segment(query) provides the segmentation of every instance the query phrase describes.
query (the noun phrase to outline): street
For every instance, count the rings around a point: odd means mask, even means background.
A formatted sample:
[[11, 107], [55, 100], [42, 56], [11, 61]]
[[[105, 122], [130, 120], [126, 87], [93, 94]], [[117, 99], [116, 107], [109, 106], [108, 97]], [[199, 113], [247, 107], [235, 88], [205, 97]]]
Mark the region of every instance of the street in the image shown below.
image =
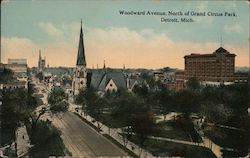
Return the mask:
[[[101, 157], [99, 156], [108, 157], [124, 157], [128, 156], [128, 154], [114, 144], [112, 142], [96, 131], [77, 116], [71, 112], [66, 112], [61, 115], [51, 116], [47, 114], [44, 115], [40, 118], [44, 120], [48, 119], [52, 120], [52, 122], [57, 128], [61, 130], [62, 134], [61, 136], [65, 145], [72, 154], [72, 157]], [[41, 92], [41, 89], [46, 89], [45, 85], [41, 84], [37, 80], [33, 78], [33, 80], [39, 90], [39, 92], [43, 94], [44, 97], [40, 98], [43, 100], [44, 105], [47, 105], [47, 99], [48, 91], [46, 90], [45, 92]]]
[[127, 154], [99, 133], [97, 132], [91, 127], [84, 122], [77, 116], [74, 114], [70, 112], [66, 112], [61, 116], [61, 120], [59, 117], [53, 117], [53, 122], [62, 132], [62, 137], [65, 143], [66, 147], [71, 151], [73, 155], [71, 156], [76, 157], [82, 156], [87, 157], [91, 157], [106, 156], [110, 157], [115, 156], [126, 156]]

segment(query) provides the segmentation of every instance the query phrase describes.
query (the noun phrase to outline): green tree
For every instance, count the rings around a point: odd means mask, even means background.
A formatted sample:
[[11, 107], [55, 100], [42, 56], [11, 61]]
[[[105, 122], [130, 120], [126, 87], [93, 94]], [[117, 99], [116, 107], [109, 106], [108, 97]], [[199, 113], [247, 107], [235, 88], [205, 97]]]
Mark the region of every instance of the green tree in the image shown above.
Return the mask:
[[[17, 89], [13, 90], [7, 90], [3, 91], [3, 103], [1, 107], [1, 136], [2, 140], [1, 141], [2, 145], [9, 144], [10, 144], [14, 141], [16, 145], [16, 132], [17, 128], [21, 126], [22, 124], [26, 124], [29, 123], [29, 114], [32, 110], [31, 111], [32, 108], [27, 104], [27, 100], [28, 96], [27, 95], [27, 91], [26, 91], [22, 89]], [[15, 152], [17, 155], [17, 148], [15, 148]]]
[[69, 105], [68, 100], [68, 96], [64, 91], [62, 88], [54, 88], [50, 93], [48, 97], [49, 109], [52, 113], [64, 112], [68, 110]]
[[160, 109], [160, 113], [162, 113], [164, 115], [168, 113], [174, 106], [173, 107], [174, 101], [173, 97], [170, 92], [165, 86], [161, 86], [160, 91], [155, 92], [154, 100], [153, 98], [152, 100], [156, 101], [156, 105], [157, 103]]
[[174, 95], [175, 103], [175, 104], [180, 112], [182, 112], [185, 117], [188, 118], [191, 112], [197, 112], [197, 111], [199, 108], [199, 96], [197, 96], [197, 94], [192, 91], [188, 90], [181, 90], [183, 91], [179, 91]]
[[31, 140], [34, 145], [34, 146], [29, 153], [30, 157], [48, 157], [52, 155], [55, 156], [66, 156], [66, 154], [70, 154], [68, 150], [66, 148], [61, 137], [60, 138], [61, 133], [60, 130], [59, 130], [48, 121], [44, 121], [40, 120], [38, 123], [36, 132], [31, 139]]
[[132, 125], [134, 114], [137, 110], [139, 106], [142, 106], [142, 100], [138, 100], [138, 97], [130, 93], [123, 91], [123, 93], [121, 93], [114, 99], [113, 103], [112, 103], [114, 107], [111, 114], [112, 118], [118, 122], [119, 126], [120, 127], [121, 127], [123, 139], [124, 146], [126, 146], [128, 142], [128, 140], [132, 135]]
[[14, 74], [12, 70], [4, 68], [2, 72], [0, 72], [0, 83], [8, 83], [14, 81], [15, 79], [13, 76]]
[[[139, 109], [133, 116], [132, 126], [132, 130], [135, 134], [135, 135], [138, 140], [140, 144], [141, 148], [141, 150], [144, 146], [145, 141], [149, 138], [147, 137], [152, 134], [153, 130], [154, 123], [153, 118], [153, 114], [151, 110], [146, 107], [140, 107], [140, 111]], [[140, 154], [141, 156], [141, 151]]]
[[41, 72], [40, 72], [36, 74], [36, 76], [40, 81], [43, 80], [44, 74]]
[[144, 97], [145, 97], [149, 94], [149, 90], [147, 86], [145, 85], [147, 84], [144, 84], [140, 85], [135, 85], [133, 89], [133, 92], [138, 95]]
[[201, 86], [199, 80], [195, 77], [191, 77], [193, 78], [189, 78], [186, 84], [188, 89], [195, 92], [199, 92], [201, 88]]
[[105, 107], [107, 103], [105, 98], [98, 95], [93, 88], [89, 88], [85, 90], [81, 90], [75, 100], [75, 102], [82, 105], [83, 110], [91, 116], [95, 118], [97, 122], [99, 130], [100, 128], [101, 130], [100, 122], [104, 107]]
[[232, 110], [231, 110], [223, 105], [224, 104], [215, 104], [212, 102], [207, 102], [206, 104], [202, 104], [201, 107], [201, 111], [200, 113], [204, 116], [206, 116], [207, 120], [213, 123], [218, 124], [222, 124], [226, 122], [232, 114]]

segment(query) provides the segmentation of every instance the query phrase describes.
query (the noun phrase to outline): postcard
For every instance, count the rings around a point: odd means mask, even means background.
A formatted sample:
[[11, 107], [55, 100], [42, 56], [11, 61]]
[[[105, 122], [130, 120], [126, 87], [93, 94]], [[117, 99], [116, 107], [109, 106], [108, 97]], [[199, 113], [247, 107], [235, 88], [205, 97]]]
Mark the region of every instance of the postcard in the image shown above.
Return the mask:
[[250, 41], [249, 0], [230, 1], [176, 0], [151, 0], [143, 1], [123, 0], [108, 0], [104, 1], [92, 0], [1, 0], [1, 40], [0, 65], [0, 157], [72, 157], [76, 158], [113, 157], [186, 157], [199, 158], [250, 157], [250, 105], [249, 88]]

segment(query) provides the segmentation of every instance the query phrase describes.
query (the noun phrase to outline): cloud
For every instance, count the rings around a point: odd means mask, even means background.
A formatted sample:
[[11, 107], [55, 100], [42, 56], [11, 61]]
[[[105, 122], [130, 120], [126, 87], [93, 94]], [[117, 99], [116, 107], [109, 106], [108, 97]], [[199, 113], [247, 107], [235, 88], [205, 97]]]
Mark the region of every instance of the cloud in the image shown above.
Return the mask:
[[[153, 68], [167, 66], [183, 68], [184, 66], [184, 56], [191, 53], [211, 53], [219, 47], [219, 44], [214, 42], [201, 43], [189, 41], [176, 42], [172, 39], [165, 33], [157, 33], [150, 29], [144, 30], [138, 32], [124, 27], [122, 28], [114, 28], [104, 29], [96, 28], [91, 30], [86, 34], [85, 41], [86, 55], [89, 60], [89, 62], [95, 65], [98, 63], [100, 65], [105, 58], [107, 65], [118, 67], [122, 67], [122, 64], [126, 64], [126, 67], [142, 67]], [[236, 53], [239, 53], [248, 52], [247, 49], [236, 49], [237, 47], [225, 45], [225, 48]], [[247, 64], [247, 61], [242, 62], [239, 59], [237, 64]], [[245, 53], [244, 57], [248, 56]]]
[[224, 31], [226, 34], [239, 33], [242, 31], [242, 27], [238, 24], [233, 24], [235, 25], [225, 25], [224, 27]]
[[40, 23], [39, 24], [40, 29], [41, 28], [45, 31], [46, 31], [47, 34], [53, 37], [57, 36], [61, 36], [62, 34], [63, 33], [52, 24], [53, 23], [48, 22], [44, 23], [46, 22], [42, 22]]
[[38, 52], [39, 47], [29, 39], [25, 38], [12, 37], [12, 38], [1, 37], [1, 45], [2, 59], [4, 63], [7, 63], [8, 58], [28, 58], [28, 65], [36, 65], [36, 63], [34, 62], [37, 57], [38, 53], [35, 52]]
[[[99, 67], [103, 65], [103, 60], [106, 60], [106, 65], [109, 67], [122, 67], [124, 63], [128, 67], [160, 68], [166, 66], [181, 68], [184, 68], [184, 56], [191, 53], [211, 53], [219, 47], [218, 43], [213, 42], [201, 43], [203, 42], [181, 41], [177, 42], [170, 38], [167, 33], [163, 32], [157, 33], [153, 30], [149, 29], [140, 30], [140, 31], [131, 30], [125, 27], [116, 27], [103, 29], [103, 28], [88, 28], [84, 30], [84, 37], [85, 53], [88, 67], [99, 65]], [[45, 43], [35, 43], [29, 39], [16, 37], [12, 38], [2, 37], [2, 46], [1, 48], [4, 62], [6, 62], [8, 58], [28, 58], [28, 62], [29, 66], [36, 66], [38, 58], [38, 50], [41, 49], [43, 57], [45, 54], [47, 61], [52, 66], [75, 66], [78, 46], [79, 34], [79, 23], [77, 27], [74, 25], [57, 28], [55, 28], [61, 32], [64, 30], [77, 29], [69, 38], [62, 36], [56, 40], [52, 40]], [[236, 66], [244, 66], [248, 65], [248, 47], [242, 47], [238, 45], [224, 45], [223, 47], [233, 53], [237, 54], [236, 61]]]

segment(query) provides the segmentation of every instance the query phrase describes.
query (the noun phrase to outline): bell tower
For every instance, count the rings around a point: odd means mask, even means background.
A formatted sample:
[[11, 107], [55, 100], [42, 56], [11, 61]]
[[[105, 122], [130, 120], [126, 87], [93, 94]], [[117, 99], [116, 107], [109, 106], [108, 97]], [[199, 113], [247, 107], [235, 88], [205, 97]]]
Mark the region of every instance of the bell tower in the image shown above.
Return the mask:
[[87, 72], [85, 56], [84, 44], [83, 39], [82, 22], [81, 20], [80, 36], [79, 41], [79, 43], [77, 57], [76, 66], [74, 74], [73, 83], [72, 81], [72, 86], [73, 94], [76, 95], [79, 93], [80, 89], [86, 89], [87, 87]]

